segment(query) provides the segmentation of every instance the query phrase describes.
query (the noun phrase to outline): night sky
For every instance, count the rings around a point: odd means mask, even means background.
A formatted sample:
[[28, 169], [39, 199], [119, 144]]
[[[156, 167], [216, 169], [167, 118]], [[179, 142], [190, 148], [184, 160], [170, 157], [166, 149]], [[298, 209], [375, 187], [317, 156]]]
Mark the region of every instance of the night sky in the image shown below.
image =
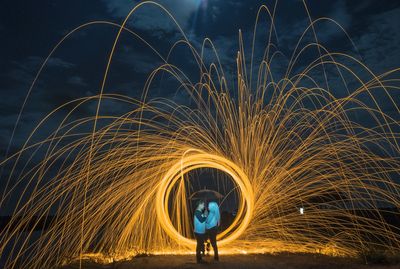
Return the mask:
[[[42, 62], [51, 50], [64, 35], [79, 25], [95, 20], [121, 23], [130, 10], [139, 1], [119, 0], [52, 1], [42, 0], [38, 1], [3, 1], [0, 11], [0, 59], [0, 152], [1, 160], [5, 156], [15, 122], [31, 83]], [[76, 98], [97, 94], [100, 88], [109, 52], [119, 28], [103, 24], [89, 26], [75, 33], [62, 44], [49, 61], [33, 90], [29, 99], [9, 152], [16, 152], [37, 123], [49, 112], [60, 105]], [[307, 2], [312, 18], [327, 17], [334, 19], [347, 31], [357, 48], [357, 52], [343, 33], [331, 24], [321, 24], [317, 28], [320, 41], [331, 50], [349, 53], [361, 59], [376, 74], [398, 67], [400, 62], [400, 1], [385, 0], [373, 1], [324, 1], [314, 0]], [[175, 17], [195, 47], [200, 48], [202, 40], [207, 36], [213, 40], [228, 76], [235, 73], [235, 59], [238, 48], [238, 29], [242, 30], [246, 48], [250, 50], [255, 17], [259, 6], [264, 3], [271, 7], [272, 1], [237, 0], [167, 0], [161, 2]], [[144, 82], [151, 71], [162, 63], [150, 49], [125, 32], [119, 42], [104, 93], [118, 93], [137, 98], [141, 95]], [[166, 54], [173, 43], [182, 38], [177, 28], [163, 11], [154, 6], [146, 6], [139, 9], [128, 22], [128, 26], [142, 36], [162, 54]], [[294, 0], [281, 0], [278, 5], [276, 18], [277, 42], [281, 51], [290, 55], [299, 37], [309, 22], [302, 1]], [[172, 55], [171, 61], [183, 69], [189, 76], [195, 78], [197, 71], [188, 51], [182, 47]], [[152, 90], [150, 97], [162, 96], [179, 102], [185, 102], [185, 94], [176, 94], [176, 89], [165, 80]], [[399, 119], [398, 113], [394, 115], [393, 107], [387, 107], [387, 113]], [[264, 15], [260, 32], [269, 26]], [[106, 107], [102, 109], [114, 110], [118, 115], [118, 107]], [[257, 46], [262, 47], [263, 38], [261, 33]], [[332, 89], [334, 95], [341, 96], [340, 90]], [[88, 110], [89, 115], [94, 110]]]

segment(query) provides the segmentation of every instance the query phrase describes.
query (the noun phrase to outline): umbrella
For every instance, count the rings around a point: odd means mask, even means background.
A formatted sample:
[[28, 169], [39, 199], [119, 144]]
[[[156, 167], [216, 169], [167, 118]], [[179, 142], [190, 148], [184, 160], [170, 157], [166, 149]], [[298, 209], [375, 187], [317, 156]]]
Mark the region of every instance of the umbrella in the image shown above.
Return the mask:
[[192, 194], [192, 195], [188, 198], [192, 200], [200, 199], [209, 200], [216, 199], [220, 199], [224, 197], [223, 195], [216, 191], [207, 189], [203, 189]]

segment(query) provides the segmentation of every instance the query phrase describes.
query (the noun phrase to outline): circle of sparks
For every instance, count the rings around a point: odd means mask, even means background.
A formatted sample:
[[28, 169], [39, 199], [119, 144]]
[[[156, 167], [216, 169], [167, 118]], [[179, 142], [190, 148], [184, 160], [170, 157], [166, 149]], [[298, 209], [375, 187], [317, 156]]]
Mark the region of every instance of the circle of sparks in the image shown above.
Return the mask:
[[[239, 167], [232, 162], [222, 157], [205, 153], [198, 153], [194, 154], [186, 153], [181, 160], [171, 167], [160, 182], [160, 186], [158, 187], [156, 209], [159, 222], [167, 234], [176, 241], [188, 247], [193, 247], [197, 242], [184, 236], [175, 229], [169, 215], [168, 202], [172, 188], [179, 179], [185, 174], [194, 169], [207, 168], [214, 168], [222, 171], [231, 176], [231, 177], [238, 186], [240, 195], [238, 212], [232, 224], [222, 232], [218, 234], [219, 245], [223, 246], [231, 242], [237, 238], [243, 233], [250, 222], [253, 208], [253, 193], [251, 184], [246, 175]], [[178, 223], [184, 221], [177, 219]], [[229, 232], [229, 236], [225, 237]]]

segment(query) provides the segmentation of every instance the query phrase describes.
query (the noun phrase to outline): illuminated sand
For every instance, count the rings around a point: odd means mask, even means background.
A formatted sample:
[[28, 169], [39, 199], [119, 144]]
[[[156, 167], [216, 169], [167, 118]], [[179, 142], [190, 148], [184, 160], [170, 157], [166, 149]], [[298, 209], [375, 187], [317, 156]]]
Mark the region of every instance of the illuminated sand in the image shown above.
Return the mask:
[[[380, 208], [400, 208], [399, 184], [392, 179], [400, 173], [399, 121], [384, 113], [375, 93], [385, 96], [385, 105], [389, 105], [399, 114], [399, 109], [394, 97], [399, 94], [399, 68], [377, 76], [353, 56], [330, 51], [316, 41], [294, 49], [283, 77], [275, 78], [271, 70], [279, 54], [274, 48], [272, 41], [266, 46], [263, 59], [257, 66], [252, 56], [246, 61], [240, 32], [240, 51], [235, 55], [237, 64], [237, 85], [229, 85], [217, 57], [215, 62], [207, 65], [203, 60], [203, 49], [213, 43], [207, 40], [200, 49], [192, 47], [183, 32], [183, 42], [190, 48], [201, 75], [198, 81], [191, 82], [177, 66], [168, 63], [168, 55], [162, 58], [167, 62], [150, 74], [140, 100], [103, 91], [118, 38], [122, 32], [138, 37], [134, 32], [126, 28], [126, 22], [132, 14], [145, 5], [159, 5], [148, 1], [133, 9], [121, 26], [105, 22], [93, 22], [79, 27], [66, 36], [96, 23], [119, 28], [99, 95], [74, 100], [50, 113], [48, 117], [60, 114], [64, 117], [50, 137], [38, 143], [27, 140], [22, 150], [4, 160], [0, 165], [11, 164], [14, 169], [7, 182], [17, 177], [18, 182], [11, 184], [2, 198], [0, 206], [12, 197], [22, 200], [16, 205], [13, 219], [0, 234], [0, 253], [8, 259], [6, 268], [47, 268], [90, 257], [104, 263], [131, 258], [140, 253], [183, 254], [193, 251], [194, 242], [191, 238], [190, 213], [187, 204], [186, 174], [193, 169], [214, 168], [229, 174], [238, 187], [239, 207], [237, 216], [230, 227], [219, 235], [221, 253], [258, 253], [282, 251], [318, 253], [340, 256], [355, 256], [376, 247], [394, 253], [400, 250], [399, 229], [384, 219]], [[168, 74], [181, 84], [179, 91], [185, 91], [196, 106], [188, 107], [163, 98], [146, 100], [153, 81], [160, 73]], [[32, 235], [31, 218], [56, 215], [50, 227], [37, 238]], [[130, 110], [118, 116], [103, 114], [100, 106], [109, 101], [129, 105]], [[298, 71], [293, 67], [306, 50], [317, 50], [320, 55]], [[74, 111], [94, 103], [96, 107], [96, 116], [72, 118]], [[365, 126], [354, 120], [354, 110], [371, 119], [375, 126]], [[329, 89], [339, 87], [347, 93], [345, 97], [335, 97]], [[21, 161], [28, 159], [28, 164], [38, 154], [41, 160], [30, 167]], [[333, 86], [325, 70], [329, 67], [335, 71]], [[46, 117], [31, 134], [46, 127]], [[345, 76], [359, 82], [351, 88]], [[317, 82], [315, 69], [325, 81]], [[271, 11], [263, 7], [259, 11], [269, 15]], [[305, 31], [313, 31], [316, 20]], [[298, 208], [305, 208], [305, 214], [299, 214]], [[22, 186], [23, 194], [14, 191]], [[11, 247], [11, 254], [2, 251]], [[61, 113], [67, 108], [70, 112], [66, 115]], [[92, 131], [81, 131], [84, 126]], [[270, 36], [274, 32], [271, 23]], [[23, 228], [27, 233], [18, 233]]]
[[[112, 264], [105, 265], [97, 264], [91, 261], [84, 261], [82, 268], [87, 269], [104, 269], [108, 268], [123, 269], [136, 269], [169, 268], [182, 269], [199, 268], [222, 269], [300, 269], [364, 269], [397, 269], [399, 265], [396, 261], [386, 264], [367, 264], [363, 261], [358, 259], [341, 258], [310, 254], [296, 254], [282, 253], [278, 255], [223, 255], [220, 262], [215, 262], [210, 258], [206, 257], [207, 264], [196, 264], [194, 260], [194, 256], [181, 255], [177, 256], [172, 255], [164, 256], [139, 257], [130, 261], [117, 262]], [[72, 269], [79, 268], [79, 264], [75, 263], [68, 266], [62, 267], [62, 269]]]

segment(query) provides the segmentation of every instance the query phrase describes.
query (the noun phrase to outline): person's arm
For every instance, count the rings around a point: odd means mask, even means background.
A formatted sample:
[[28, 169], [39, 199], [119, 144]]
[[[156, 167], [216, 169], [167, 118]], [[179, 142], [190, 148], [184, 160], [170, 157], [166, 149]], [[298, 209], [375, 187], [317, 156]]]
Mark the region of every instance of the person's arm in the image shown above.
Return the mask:
[[200, 222], [201, 223], [205, 222], [207, 218], [206, 217], [202, 215], [201, 211], [197, 210], [195, 212], [195, 216]]
[[214, 217], [214, 213], [212, 212], [210, 212], [207, 217], [206, 219], [206, 223], [209, 224], [212, 220]]

